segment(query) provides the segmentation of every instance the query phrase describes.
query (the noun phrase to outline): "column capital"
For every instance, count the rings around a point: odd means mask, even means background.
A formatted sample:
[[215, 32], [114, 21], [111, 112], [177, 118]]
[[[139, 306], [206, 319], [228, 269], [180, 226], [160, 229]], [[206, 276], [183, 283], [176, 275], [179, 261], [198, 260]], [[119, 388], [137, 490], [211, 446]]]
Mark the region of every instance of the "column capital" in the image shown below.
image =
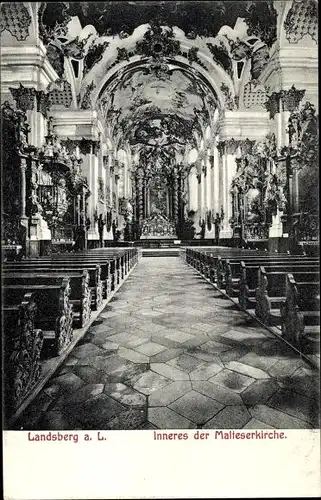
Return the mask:
[[75, 139], [67, 137], [66, 139], [61, 139], [60, 142], [67, 148], [70, 153], [75, 151], [77, 147], [84, 156], [88, 154], [97, 154], [100, 148], [100, 139], [91, 139], [85, 138], [79, 139]]
[[20, 83], [19, 88], [9, 87], [9, 89], [11, 94], [16, 103], [17, 108], [25, 112], [29, 110], [33, 110], [35, 105], [36, 92], [35, 88], [31, 87], [25, 87]]
[[242, 139], [237, 139], [237, 140], [232, 137], [233, 138], [226, 139], [222, 141], [219, 141], [216, 146], [218, 151], [219, 151], [220, 155], [223, 155], [224, 153], [229, 154], [235, 154], [237, 150], [237, 149], [243, 141]]
[[270, 95], [265, 103], [265, 107], [270, 114], [270, 119], [274, 118], [275, 114], [281, 111], [287, 111], [291, 112], [297, 109], [301, 101], [305, 94], [305, 89], [301, 90], [296, 89], [293, 84], [292, 87], [287, 90], [283, 89], [278, 92], [274, 92]]
[[13, 98], [16, 102], [17, 109], [19, 109], [25, 112], [34, 110], [36, 105], [36, 110], [42, 114], [46, 119], [48, 116], [48, 112], [51, 106], [49, 93], [48, 93], [43, 90], [37, 90], [33, 87], [25, 87], [20, 83], [19, 88], [9, 87], [9, 89]]

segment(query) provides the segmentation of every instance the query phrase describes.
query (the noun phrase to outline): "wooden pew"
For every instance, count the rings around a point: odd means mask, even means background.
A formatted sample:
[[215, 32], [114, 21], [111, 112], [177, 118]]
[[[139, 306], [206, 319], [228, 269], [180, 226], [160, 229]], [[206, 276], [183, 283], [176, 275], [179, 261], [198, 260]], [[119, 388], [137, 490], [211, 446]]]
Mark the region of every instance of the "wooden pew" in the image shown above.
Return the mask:
[[4, 355], [3, 359], [4, 363], [4, 389], [5, 419], [9, 418], [17, 409], [22, 402], [28, 395], [38, 380], [41, 374], [40, 356], [43, 345], [43, 335], [42, 330], [35, 327], [35, 317], [37, 310], [36, 301], [34, 297], [34, 292], [27, 292], [17, 297], [8, 304], [3, 304], [3, 349]]
[[[39, 259], [36, 260], [38, 262], [52, 263], [56, 265], [66, 266], [70, 265], [75, 266], [78, 264], [81, 268], [86, 264], [85, 268], [89, 270], [93, 266], [99, 266], [98, 277], [91, 276], [90, 280], [93, 297], [93, 308], [96, 309], [101, 305], [103, 299], [108, 297], [112, 288], [113, 290], [112, 284], [114, 281], [114, 274], [116, 271], [118, 264], [116, 258], [104, 258], [97, 256], [90, 256], [87, 254], [74, 254], [69, 257], [63, 256], [48, 257]], [[28, 262], [34, 262], [33, 260]]]
[[256, 250], [249, 250], [232, 248], [222, 247], [212, 247], [214, 248], [200, 249], [196, 250], [192, 249], [186, 249], [186, 261], [200, 272], [212, 282], [218, 282], [219, 286], [222, 287], [223, 277], [225, 273], [225, 269], [219, 265], [227, 258], [235, 258], [239, 261], [241, 257], [248, 256], [252, 257], [260, 255], [265, 256], [267, 252], [263, 252]]
[[[275, 270], [276, 271], [285, 271], [290, 272], [300, 266], [300, 267], [305, 266], [309, 268], [311, 266], [318, 266], [318, 262], [314, 259], [291, 257], [283, 257], [278, 259], [270, 259], [265, 261], [261, 259], [258, 259], [250, 261], [242, 261], [240, 265], [240, 277], [237, 283], [238, 291], [238, 299], [241, 307], [245, 309], [250, 308], [255, 308], [256, 302], [256, 290], [259, 284], [259, 269], [262, 265], [269, 271]], [[232, 285], [234, 287], [236, 286], [235, 281], [238, 279], [234, 277]], [[303, 270], [308, 270], [304, 268]]]
[[103, 284], [103, 298], [107, 298], [109, 295], [111, 290], [114, 290], [121, 282], [134, 264], [137, 253], [137, 249], [97, 249], [86, 252], [80, 252], [66, 256], [65, 254], [57, 255], [53, 255], [49, 257], [41, 258], [36, 260], [49, 262], [62, 262], [65, 264], [68, 262], [86, 262], [99, 264], [101, 268], [101, 280]]
[[91, 292], [89, 286], [89, 274], [87, 270], [73, 271], [67, 272], [65, 270], [62, 276], [62, 271], [57, 269], [48, 269], [39, 274], [35, 268], [29, 269], [25, 267], [22, 272], [5, 272], [3, 276], [3, 281], [4, 285], [35, 285], [39, 284], [43, 285], [47, 283], [59, 283], [64, 276], [67, 276], [70, 280], [71, 293], [70, 294], [70, 302], [73, 307], [73, 314], [74, 326], [82, 328], [86, 326], [90, 319], [91, 315]]
[[217, 263], [217, 283], [218, 287], [223, 289], [227, 287], [231, 290], [236, 289], [235, 285], [242, 275], [242, 269], [241, 262], [252, 263], [256, 262], [259, 263], [274, 262], [279, 261], [283, 262], [291, 259], [298, 260], [301, 258], [297, 256], [291, 256], [287, 254], [270, 254], [257, 252], [254, 254], [249, 254], [245, 253], [242, 255], [229, 257], [219, 256]]
[[91, 294], [92, 304], [91, 302], [92, 309], [96, 310], [102, 304], [103, 288], [103, 284], [100, 277], [101, 275], [101, 268], [99, 264], [91, 263], [80, 261], [66, 260], [68, 261], [60, 261], [40, 259], [29, 259], [27, 260], [16, 264], [12, 263], [11, 265], [5, 264], [3, 267], [5, 272], [10, 270], [12, 272], [24, 272], [25, 269], [32, 270], [38, 274], [42, 274], [44, 272], [53, 271], [53, 272], [57, 271], [64, 275], [68, 276], [68, 273], [76, 272], [80, 272], [87, 270], [89, 274], [89, 285], [92, 295]]
[[59, 283], [56, 282], [56, 278], [54, 278], [55, 282], [48, 280], [45, 285], [40, 284], [14, 285], [3, 285], [3, 296], [5, 306], [11, 306], [22, 300], [26, 292], [34, 292], [37, 308], [37, 312], [35, 320], [35, 326], [43, 331], [44, 339], [50, 348], [54, 348], [54, 355], [60, 355], [69, 344], [73, 337], [73, 316], [72, 305], [69, 301], [70, 293], [70, 282], [69, 278], [61, 278]]
[[320, 354], [320, 282], [303, 282], [297, 281], [293, 275], [289, 273], [286, 278], [286, 297], [280, 308], [282, 320], [282, 333], [284, 338], [299, 348], [305, 354]]
[[281, 266], [268, 268], [261, 266], [258, 272], [258, 286], [256, 289], [256, 298], [255, 313], [265, 324], [274, 326], [281, 325], [282, 320], [280, 312], [280, 306], [285, 301], [286, 295], [286, 276], [290, 273], [297, 283], [316, 283], [318, 286], [319, 278], [319, 265], [297, 265], [295, 266]]

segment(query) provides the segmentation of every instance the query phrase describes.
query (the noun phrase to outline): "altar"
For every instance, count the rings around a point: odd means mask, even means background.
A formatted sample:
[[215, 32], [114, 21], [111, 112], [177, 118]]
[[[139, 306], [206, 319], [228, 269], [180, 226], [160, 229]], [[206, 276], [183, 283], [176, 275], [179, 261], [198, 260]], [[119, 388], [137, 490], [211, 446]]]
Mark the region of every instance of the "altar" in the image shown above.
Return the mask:
[[176, 231], [175, 224], [168, 219], [168, 218], [157, 212], [154, 212], [152, 215], [143, 221], [141, 233], [141, 239], [176, 239]]

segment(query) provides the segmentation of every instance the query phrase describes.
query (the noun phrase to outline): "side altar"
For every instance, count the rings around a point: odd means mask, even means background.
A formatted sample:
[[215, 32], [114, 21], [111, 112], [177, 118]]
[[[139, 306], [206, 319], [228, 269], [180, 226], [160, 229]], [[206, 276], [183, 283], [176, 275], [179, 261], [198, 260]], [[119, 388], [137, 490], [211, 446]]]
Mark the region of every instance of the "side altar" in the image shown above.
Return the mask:
[[153, 212], [151, 216], [144, 220], [142, 226], [141, 235], [141, 239], [177, 239], [175, 224], [168, 219], [168, 218], [157, 212]]

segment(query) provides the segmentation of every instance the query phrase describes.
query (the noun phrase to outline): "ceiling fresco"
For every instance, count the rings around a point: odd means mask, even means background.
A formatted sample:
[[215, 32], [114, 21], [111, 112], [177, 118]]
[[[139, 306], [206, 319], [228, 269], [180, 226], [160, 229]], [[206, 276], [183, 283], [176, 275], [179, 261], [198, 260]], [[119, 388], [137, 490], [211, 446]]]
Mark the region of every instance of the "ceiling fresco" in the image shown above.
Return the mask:
[[217, 102], [215, 97], [200, 79], [179, 68], [172, 68], [168, 66], [161, 78], [152, 71], [146, 72], [144, 67], [129, 71], [121, 78], [110, 86], [106, 87], [100, 98], [100, 108], [112, 134], [120, 131], [123, 139], [128, 140], [130, 145], [140, 148], [147, 146], [152, 147], [173, 147], [179, 149], [186, 144], [186, 139], [193, 141], [193, 133], [197, 132], [200, 136], [208, 124], [215, 111]]
[[[220, 109], [224, 100], [226, 109], [234, 109], [237, 104], [235, 93], [236, 64], [240, 60], [252, 58], [252, 80], [257, 77], [269, 58], [268, 49], [276, 39], [276, 14], [272, 0], [263, 1], [180, 1], [165, 1], [52, 2], [42, 3], [39, 16], [42, 37], [60, 79], [65, 77], [64, 58], [69, 58], [80, 71], [77, 102], [79, 107], [87, 110], [93, 105], [103, 119], [107, 136], [117, 148], [138, 152], [141, 158], [167, 159], [167, 163], [192, 147], [199, 147], [207, 129], [212, 126], [215, 110]], [[252, 36], [250, 42], [240, 40], [233, 31], [236, 24], [240, 19], [246, 22], [247, 40]], [[68, 24], [73, 18], [78, 20], [80, 30], [77, 38], [68, 39]], [[143, 25], [148, 29], [138, 36], [136, 30]], [[88, 26], [92, 26], [83, 38], [79, 34]], [[111, 76], [101, 89], [102, 82], [109, 71]], [[226, 33], [232, 33], [233, 39], [229, 38]], [[222, 37], [222, 26], [226, 30]], [[83, 61], [79, 67], [76, 61]], [[97, 92], [92, 100], [93, 91]]]

